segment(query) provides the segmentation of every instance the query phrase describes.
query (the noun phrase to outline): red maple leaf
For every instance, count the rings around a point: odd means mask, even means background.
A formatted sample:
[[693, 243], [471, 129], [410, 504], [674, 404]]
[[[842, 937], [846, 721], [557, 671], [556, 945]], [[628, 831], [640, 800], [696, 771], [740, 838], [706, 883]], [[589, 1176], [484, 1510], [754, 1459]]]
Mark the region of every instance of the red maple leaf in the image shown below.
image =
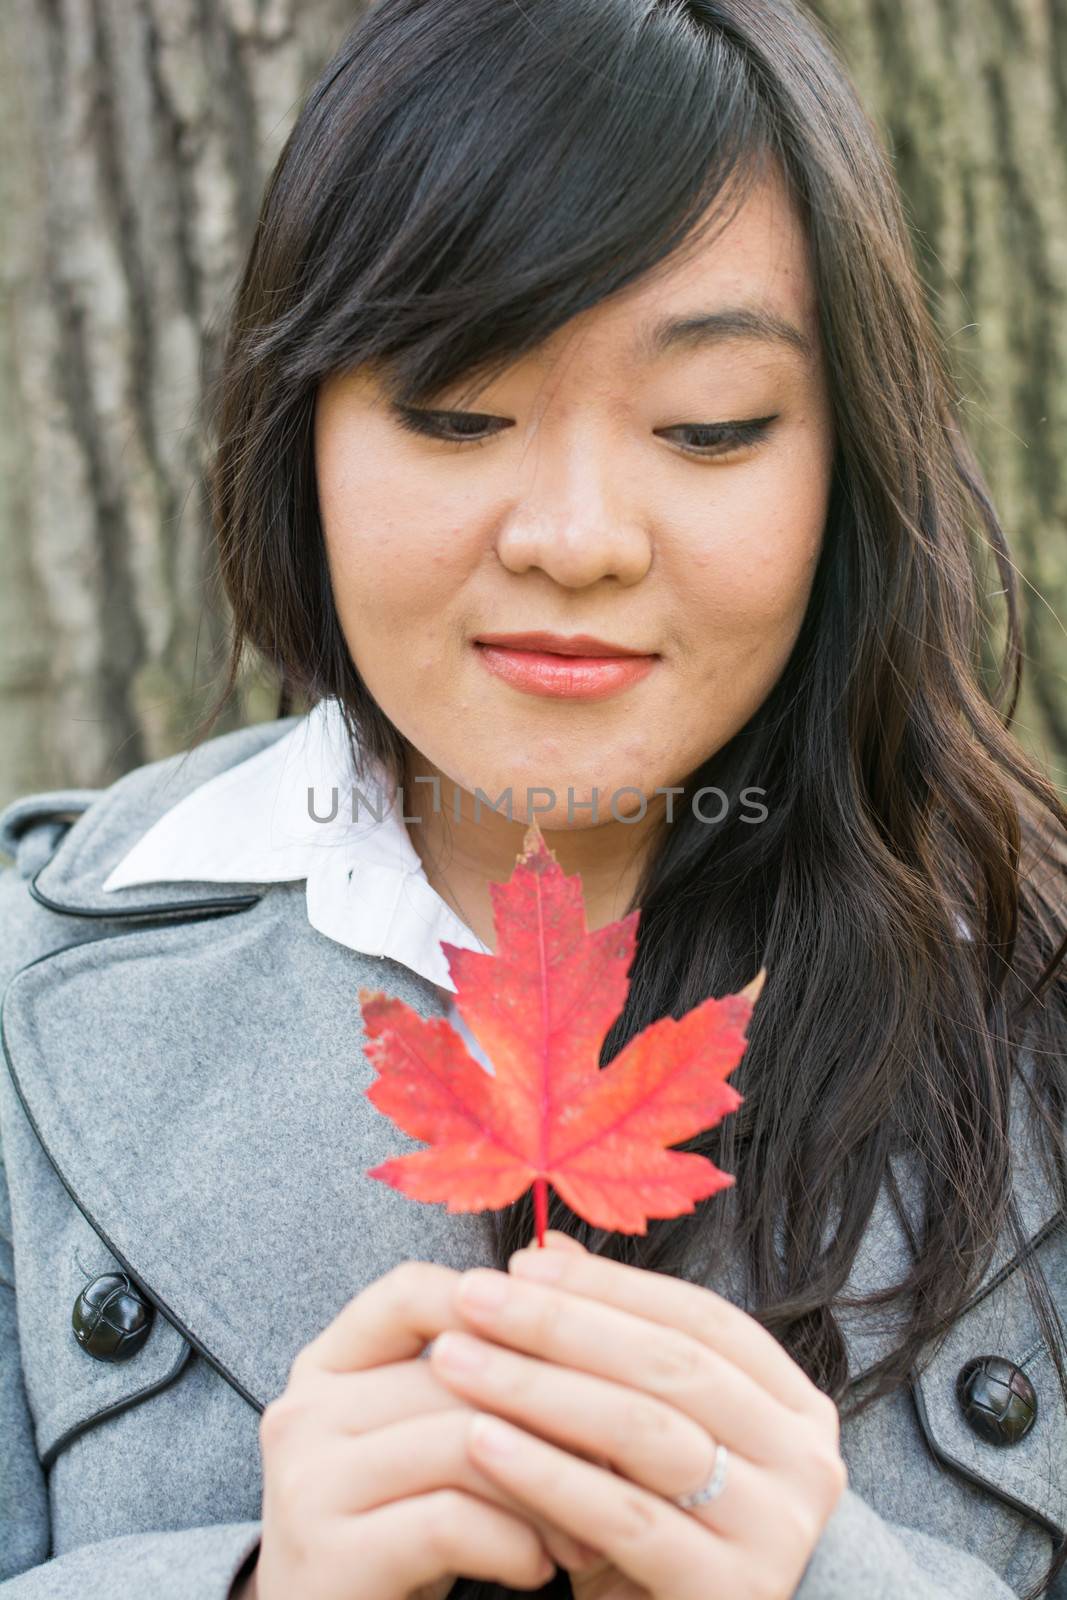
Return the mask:
[[640, 912], [588, 933], [579, 875], [565, 876], [534, 821], [524, 836], [524, 847], [508, 883], [490, 884], [497, 948], [491, 955], [442, 942], [461, 1015], [493, 1063], [494, 1075], [473, 1058], [448, 1018], [425, 1019], [399, 999], [360, 988], [367, 1056], [380, 1075], [365, 1091], [371, 1102], [407, 1133], [431, 1148], [387, 1160], [366, 1173], [423, 1202], [445, 1202], [450, 1213], [502, 1208], [534, 1185], [536, 1236], [543, 1245], [549, 1182], [568, 1206], [595, 1227], [644, 1235], [648, 1218], [693, 1212], [694, 1202], [734, 1183], [734, 1178], [697, 1153], [665, 1149], [714, 1125], [743, 1101], [726, 1079], [746, 1049], [745, 1030], [767, 973], [764, 968], [741, 992], [704, 1001], [678, 1020], [665, 1016], [634, 1037], [604, 1069], [598, 1065], [602, 1042], [626, 1000]]

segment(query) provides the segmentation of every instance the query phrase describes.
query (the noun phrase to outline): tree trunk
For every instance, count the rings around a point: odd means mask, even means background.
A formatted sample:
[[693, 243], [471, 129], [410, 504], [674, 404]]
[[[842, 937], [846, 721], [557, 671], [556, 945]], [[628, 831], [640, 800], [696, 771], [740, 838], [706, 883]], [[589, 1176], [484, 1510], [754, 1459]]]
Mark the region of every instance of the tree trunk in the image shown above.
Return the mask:
[[889, 144], [915, 233], [921, 271], [956, 374], [965, 424], [990, 483], [1021, 583], [1025, 633], [1024, 689], [1013, 730], [1067, 796], [1067, 481], [1063, 466], [1067, 420], [1067, 0], [819, 0], [816, 9], [858, 82], [861, 95]]
[[[359, 14], [353, 0], [10, 0], [0, 37], [0, 93], [6, 113], [0, 137], [5, 222], [0, 249], [5, 314], [0, 349], [0, 569], [0, 714], [5, 758], [0, 769], [0, 803], [40, 787], [107, 784], [132, 767], [182, 747], [219, 684], [226, 623], [224, 603], [215, 587], [203, 473], [199, 397], [217, 357], [220, 317], [252, 230], [263, 184], [287, 134], [303, 92]], [[274, 694], [251, 674], [218, 731], [274, 712]]]
[[[183, 747], [217, 684], [228, 618], [215, 582], [203, 481], [200, 393], [216, 362], [220, 318], [251, 231], [262, 187], [309, 83], [358, 15], [358, 0], [10, 0], [0, 40], [0, 178], [6, 226], [0, 245], [4, 306], [0, 358], [0, 710], [5, 759], [0, 770], [0, 802], [44, 786], [106, 784], [131, 767]], [[1067, 746], [1067, 566], [1064, 475], [1056, 455], [1067, 411], [1067, 0], [822, 0], [818, 8], [890, 143], [915, 226], [922, 269], [958, 373], [971, 433], [988, 473], [1026, 587], [1029, 682], [1016, 730], [1063, 783]], [[219, 730], [275, 713], [273, 687], [251, 674]]]

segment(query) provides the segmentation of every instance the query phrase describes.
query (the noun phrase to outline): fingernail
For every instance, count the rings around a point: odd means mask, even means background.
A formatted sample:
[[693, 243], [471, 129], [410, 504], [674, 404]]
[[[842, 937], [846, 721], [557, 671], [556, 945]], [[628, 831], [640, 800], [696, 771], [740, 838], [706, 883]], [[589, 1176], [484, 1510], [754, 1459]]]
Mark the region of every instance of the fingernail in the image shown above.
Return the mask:
[[456, 1371], [473, 1371], [484, 1365], [485, 1359], [484, 1347], [476, 1341], [456, 1331], [447, 1331], [438, 1336], [434, 1344], [438, 1359], [446, 1368]]
[[462, 1275], [459, 1292], [463, 1303], [481, 1307], [492, 1308], [501, 1306], [508, 1296], [509, 1286], [505, 1275], [489, 1273], [479, 1269]]
[[477, 1416], [471, 1425], [470, 1439], [477, 1450], [490, 1456], [501, 1457], [514, 1453], [518, 1443], [518, 1431], [486, 1416]]

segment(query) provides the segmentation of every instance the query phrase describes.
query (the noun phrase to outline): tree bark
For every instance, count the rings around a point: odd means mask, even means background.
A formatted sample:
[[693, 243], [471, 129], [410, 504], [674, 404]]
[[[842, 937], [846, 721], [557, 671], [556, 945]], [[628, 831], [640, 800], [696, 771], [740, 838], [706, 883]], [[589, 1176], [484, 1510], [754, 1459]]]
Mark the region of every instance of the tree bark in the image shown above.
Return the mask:
[[815, 9], [847, 63], [890, 149], [913, 227], [920, 269], [956, 375], [965, 426], [987, 476], [1022, 583], [1026, 659], [1023, 692], [1013, 731], [1067, 796], [1067, 481], [1063, 467], [1067, 422], [1067, 0], [820, 0]]
[[[4, 313], [0, 341], [0, 627], [0, 802], [41, 787], [106, 784], [134, 766], [183, 747], [218, 683], [228, 618], [215, 579], [203, 478], [200, 394], [217, 361], [220, 317], [249, 238], [263, 185], [308, 85], [358, 14], [358, 0], [10, 0], [0, 38], [0, 193], [7, 225], [0, 242]], [[1067, 491], [1057, 455], [1067, 408], [1067, 0], [820, 0], [818, 12], [848, 62], [893, 154], [914, 224], [921, 267], [958, 374], [965, 414], [1027, 584], [1028, 684], [1016, 731], [1063, 785], [1067, 755]], [[274, 688], [251, 671], [218, 730], [275, 713]]]
[[[215, 583], [203, 473], [200, 395], [217, 359], [221, 315], [253, 227], [261, 192], [307, 86], [359, 14], [353, 0], [10, 0], [0, 39], [0, 166], [6, 227], [0, 240], [4, 309], [0, 355], [2, 445], [0, 498], [0, 712], [5, 759], [0, 766], [0, 802], [40, 787], [105, 785], [132, 767], [183, 747], [219, 683], [227, 616]], [[217, 731], [274, 713], [274, 694], [251, 673]]]

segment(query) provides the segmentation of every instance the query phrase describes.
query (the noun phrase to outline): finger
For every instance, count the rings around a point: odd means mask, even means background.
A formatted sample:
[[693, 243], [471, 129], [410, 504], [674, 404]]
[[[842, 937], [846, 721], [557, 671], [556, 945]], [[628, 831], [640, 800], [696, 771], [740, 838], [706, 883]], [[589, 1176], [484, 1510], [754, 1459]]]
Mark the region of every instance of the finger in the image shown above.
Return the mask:
[[[470, 1490], [508, 1501], [503, 1491], [477, 1474], [467, 1459], [463, 1445], [465, 1426], [457, 1423], [455, 1413], [471, 1414], [470, 1404], [444, 1387], [427, 1362], [409, 1360], [357, 1373], [325, 1374], [288, 1394], [286, 1428], [303, 1433], [303, 1449], [314, 1454], [316, 1463], [329, 1456], [337, 1461], [336, 1471], [326, 1475], [327, 1502], [339, 1511], [353, 1511], [455, 1481]], [[593, 1559], [596, 1553], [545, 1523], [539, 1530], [555, 1561], [576, 1571]], [[360, 1473], [351, 1440], [370, 1434], [374, 1434], [374, 1467]], [[407, 1442], [394, 1463], [386, 1459], [385, 1444], [399, 1438]], [[328, 1404], [321, 1397], [321, 1384], [330, 1384]], [[394, 1427], [406, 1425], [410, 1431], [403, 1436], [393, 1433]], [[448, 1440], [452, 1442], [450, 1464], [446, 1457]], [[324, 1419], [329, 1421], [331, 1432], [324, 1433]], [[410, 1469], [418, 1467], [415, 1481]]]
[[[324, 1426], [354, 1436], [370, 1433], [407, 1417], [451, 1410], [461, 1403], [453, 1392], [442, 1385], [429, 1360], [408, 1360], [381, 1365], [369, 1370], [323, 1375], [321, 1382], [329, 1383], [329, 1403], [315, 1406], [316, 1426], [321, 1433]], [[309, 1395], [309, 1412], [314, 1403]]]
[[[673, 1600], [706, 1600], [709, 1594], [744, 1594], [751, 1589], [744, 1576], [744, 1553], [741, 1548], [660, 1496], [493, 1417], [480, 1415], [471, 1424], [467, 1445], [475, 1462], [521, 1501], [578, 1537], [582, 1527], [596, 1528], [596, 1544], [606, 1558], [631, 1580], [657, 1595], [671, 1594]], [[490, 1453], [481, 1429], [490, 1423], [511, 1439], [513, 1447], [508, 1454]]]
[[[588, 1254], [584, 1246], [575, 1238], [559, 1230], [547, 1229], [544, 1236], [545, 1247], [565, 1249], [578, 1254], [584, 1255]], [[538, 1249], [536, 1235], [527, 1244], [526, 1249]]]
[[[404, 1418], [469, 1407], [466, 1402], [442, 1382], [430, 1359], [385, 1364], [368, 1371], [321, 1375], [332, 1386], [329, 1406], [309, 1401], [308, 1426], [321, 1436], [324, 1417], [328, 1417], [333, 1427], [353, 1437], [372, 1432]], [[431, 1356], [434, 1347], [431, 1343], [426, 1352]]]
[[[706, 1485], [714, 1470], [716, 1440], [670, 1404], [585, 1373], [548, 1364], [476, 1338], [451, 1334], [437, 1341], [430, 1357], [436, 1371], [478, 1410], [510, 1419], [529, 1433], [565, 1447], [670, 1500]], [[765, 1472], [743, 1456], [731, 1453], [727, 1465], [731, 1491], [690, 1512], [719, 1532], [734, 1538], [757, 1539], [766, 1529], [767, 1485]], [[475, 1369], [456, 1369], [446, 1365], [445, 1354], [455, 1338], [472, 1347], [483, 1360]]]
[[[714, 1349], [788, 1407], [808, 1413], [822, 1404], [821, 1393], [770, 1332], [762, 1327], [754, 1318], [714, 1291], [664, 1273], [648, 1271], [587, 1252], [538, 1251], [527, 1248], [510, 1256], [508, 1271], [529, 1281], [550, 1282], [569, 1292], [598, 1300], [665, 1326], [676, 1328]], [[558, 1268], [558, 1274], [550, 1280], [541, 1275]]]
[[530, 1523], [461, 1491], [440, 1488], [425, 1495], [394, 1502], [360, 1515], [345, 1525], [336, 1547], [336, 1556], [351, 1562], [362, 1593], [407, 1593], [450, 1572], [530, 1590], [542, 1586], [552, 1576], [552, 1563]]
[[[325, 1405], [317, 1396], [313, 1388], [305, 1385], [301, 1391], [306, 1396], [306, 1427], [320, 1439], [338, 1431], [353, 1438], [376, 1431], [406, 1418], [470, 1408], [464, 1399], [443, 1383], [431, 1360], [408, 1361], [384, 1365], [365, 1372], [322, 1375], [321, 1381], [330, 1383], [330, 1401]], [[431, 1357], [434, 1346], [428, 1347]]]
[[504, 1487], [482, 1473], [466, 1452], [466, 1437], [473, 1410], [462, 1402], [452, 1414], [404, 1419], [376, 1431], [363, 1451], [354, 1450], [350, 1441], [335, 1437], [315, 1450], [315, 1474], [323, 1487], [317, 1494], [317, 1510], [355, 1515], [398, 1500], [446, 1488], [456, 1488], [532, 1521], [541, 1540], [560, 1564], [577, 1570], [597, 1559], [597, 1553], [519, 1502]]
[[456, 1305], [477, 1335], [556, 1365], [578, 1369], [666, 1401], [733, 1450], [764, 1466], [791, 1460], [812, 1420], [786, 1408], [751, 1376], [714, 1349], [688, 1334], [594, 1300], [483, 1269], [466, 1274], [463, 1283], [494, 1282], [505, 1288], [504, 1304], [494, 1308], [478, 1306], [457, 1288]]
[[308, 1371], [344, 1372], [372, 1368], [385, 1362], [417, 1356], [429, 1340], [445, 1327], [457, 1326], [452, 1298], [459, 1273], [434, 1263], [408, 1260], [401, 1263], [372, 1282], [348, 1302], [326, 1328], [298, 1352], [291, 1369], [294, 1375]]

